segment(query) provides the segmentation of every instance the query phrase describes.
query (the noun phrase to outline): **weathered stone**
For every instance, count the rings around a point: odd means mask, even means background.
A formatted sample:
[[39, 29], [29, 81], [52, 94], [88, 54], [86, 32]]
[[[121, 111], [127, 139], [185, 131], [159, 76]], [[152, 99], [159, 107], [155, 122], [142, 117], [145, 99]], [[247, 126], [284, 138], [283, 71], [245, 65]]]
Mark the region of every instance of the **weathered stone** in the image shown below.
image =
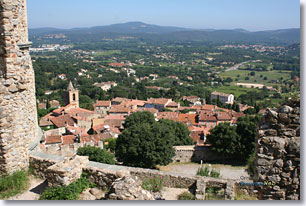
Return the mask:
[[101, 199], [105, 197], [105, 192], [97, 188], [91, 188], [89, 192], [96, 197], [96, 199], [100, 200]]
[[96, 197], [89, 192], [90, 189], [87, 189], [87, 190], [83, 192], [79, 195], [79, 199], [82, 200], [96, 200]]
[[291, 113], [293, 110], [294, 109], [289, 106], [286, 105], [282, 105], [284, 106], [280, 107], [279, 112], [282, 113]]

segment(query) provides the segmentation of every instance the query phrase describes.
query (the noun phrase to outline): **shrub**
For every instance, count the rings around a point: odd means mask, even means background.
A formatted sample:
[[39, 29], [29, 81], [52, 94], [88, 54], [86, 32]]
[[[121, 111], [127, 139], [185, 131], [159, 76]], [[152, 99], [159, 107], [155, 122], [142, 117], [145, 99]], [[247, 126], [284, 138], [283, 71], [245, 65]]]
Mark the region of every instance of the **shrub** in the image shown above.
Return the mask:
[[0, 177], [0, 198], [2, 199], [11, 197], [21, 193], [26, 190], [29, 184], [29, 180], [27, 176], [27, 173], [23, 171], [18, 171], [10, 175], [4, 175]]
[[82, 147], [78, 149], [77, 154], [77, 155], [84, 156], [88, 156], [90, 161], [93, 161], [101, 163], [111, 164], [115, 164], [114, 155], [111, 153], [103, 149], [103, 151], [101, 148], [89, 146], [85, 146], [87, 147]]
[[[107, 151], [108, 149], [113, 153], [114, 153], [116, 148], [116, 139], [114, 138], [111, 138], [107, 139], [103, 141], [104, 145], [104, 147]], [[106, 143], [108, 144], [105, 144]]]
[[45, 190], [41, 195], [39, 199], [42, 200], [77, 200], [80, 193], [90, 187], [90, 185], [89, 180], [85, 177], [84, 177], [79, 178], [79, 179], [67, 186], [63, 186], [51, 187]]
[[225, 192], [223, 188], [217, 187], [208, 187], [207, 189], [206, 187], [205, 196], [205, 200], [224, 200], [224, 192]]
[[142, 186], [142, 188], [149, 191], [156, 192], [161, 191], [163, 187], [163, 178], [160, 176], [155, 175], [152, 177], [148, 177], [143, 179]]
[[178, 200], [195, 200], [195, 196], [192, 194], [188, 192], [183, 192], [185, 193], [180, 194], [178, 198]]
[[203, 166], [199, 168], [197, 172], [197, 175], [210, 177], [219, 178], [221, 176], [219, 171], [218, 171], [214, 169], [210, 169], [208, 166], [204, 166], [203, 168]]
[[250, 156], [247, 161], [247, 166], [249, 175], [252, 177], [254, 176], [255, 170], [255, 150]]

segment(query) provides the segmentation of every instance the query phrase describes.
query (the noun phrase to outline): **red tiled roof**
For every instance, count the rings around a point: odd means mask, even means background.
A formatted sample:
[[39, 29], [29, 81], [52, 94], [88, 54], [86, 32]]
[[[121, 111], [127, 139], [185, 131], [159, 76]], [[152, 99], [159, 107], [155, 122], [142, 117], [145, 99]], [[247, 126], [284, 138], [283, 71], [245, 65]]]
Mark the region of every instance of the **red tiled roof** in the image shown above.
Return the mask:
[[180, 105], [178, 103], [174, 102], [170, 102], [169, 105], [168, 103], [166, 107], [178, 107]]
[[199, 115], [199, 121], [208, 121], [217, 122], [217, 119], [215, 115], [214, 116], [214, 112], [208, 111], [206, 111], [202, 110]]
[[157, 116], [158, 119], [168, 119], [172, 120], [177, 121], [179, 117], [179, 113], [175, 112], [159, 112]]
[[137, 111], [148, 111], [154, 114], [158, 113], [158, 110], [154, 108], [138, 108]]
[[115, 105], [117, 106], [112, 106], [111, 110], [110, 108], [110, 113], [127, 113], [131, 112], [131, 108], [127, 107], [119, 106], [121, 105]]
[[214, 111], [212, 110], [217, 109], [217, 106], [213, 105], [205, 104], [207, 105], [201, 106], [201, 110], [205, 110]]
[[119, 119], [118, 120], [116, 119], [107, 119], [106, 121], [105, 119], [104, 125], [109, 125], [111, 127], [116, 127], [120, 128], [122, 125], [123, 121]]
[[94, 106], [99, 107], [110, 107], [111, 105], [111, 101], [97, 101], [94, 105]]
[[74, 126], [74, 122], [75, 123], [71, 117], [69, 116], [71, 115], [66, 114], [68, 115], [64, 115], [52, 118], [51, 120], [54, 125], [59, 128], [60, 127], [64, 127], [68, 125], [70, 126]]
[[105, 116], [105, 120], [121, 120], [123, 121], [127, 118], [123, 115], [117, 115], [112, 114]]
[[70, 144], [74, 144], [74, 142], [75, 136], [73, 135], [65, 135], [67, 136], [63, 136], [62, 139], [62, 144], [65, 145]]
[[222, 112], [216, 112], [215, 114], [219, 122], [220, 121], [231, 121], [232, 119], [232, 117], [230, 113]]
[[118, 67], [122, 67], [126, 65], [123, 63], [110, 63], [109, 66]]
[[150, 104], [155, 104], [164, 105], [168, 103], [171, 99], [161, 98], [156, 98], [158, 99], [154, 98], [151, 98], [146, 102]]
[[197, 125], [196, 120], [197, 114], [179, 114], [179, 118], [178, 121], [186, 124], [189, 123], [193, 125]]
[[111, 100], [113, 102], [118, 102], [122, 103], [123, 101], [127, 101], [130, 99], [119, 97], [117, 97]]
[[47, 136], [45, 140], [46, 145], [47, 144], [51, 144], [62, 143], [62, 140], [61, 135], [57, 135], [55, 136]]

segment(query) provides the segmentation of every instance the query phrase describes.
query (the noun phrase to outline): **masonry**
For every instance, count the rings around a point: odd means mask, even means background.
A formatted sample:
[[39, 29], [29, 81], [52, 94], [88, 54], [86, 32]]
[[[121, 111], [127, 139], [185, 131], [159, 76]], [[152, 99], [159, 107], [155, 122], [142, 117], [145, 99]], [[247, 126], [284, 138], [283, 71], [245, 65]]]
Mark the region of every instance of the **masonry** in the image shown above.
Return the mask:
[[278, 109], [268, 109], [260, 124], [258, 135], [256, 142], [255, 180], [259, 182], [266, 182], [267, 184], [258, 188], [259, 199], [266, 200], [300, 200], [300, 100], [294, 100], [292, 99]]
[[13, 173], [14, 171], [27, 168], [29, 164], [29, 153], [28, 148], [32, 140], [37, 138], [38, 130], [35, 93], [35, 82], [31, 59], [29, 53], [30, 44], [28, 40], [26, 5], [26, 0], [0, 0], [0, 56], [0, 173]]

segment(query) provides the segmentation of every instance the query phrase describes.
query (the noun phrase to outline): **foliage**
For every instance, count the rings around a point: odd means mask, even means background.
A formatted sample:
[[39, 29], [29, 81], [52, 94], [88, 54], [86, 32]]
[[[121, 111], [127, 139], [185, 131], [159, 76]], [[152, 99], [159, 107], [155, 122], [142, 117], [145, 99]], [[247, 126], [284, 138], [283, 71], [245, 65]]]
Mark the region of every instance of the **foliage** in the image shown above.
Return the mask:
[[172, 162], [172, 158], [174, 155], [174, 151], [173, 146], [175, 137], [172, 131], [165, 125], [158, 122], [152, 124], [146, 123], [139, 123], [131, 126], [124, 129], [121, 135], [120, 134], [117, 140], [115, 156], [118, 158], [118, 161], [123, 162], [124, 165], [148, 168], [152, 168], [158, 165], [166, 165]]
[[250, 176], [253, 177], [255, 173], [255, 154], [256, 156], [255, 150], [249, 157], [247, 161], [247, 169]]
[[79, 178], [79, 179], [67, 186], [60, 186], [47, 188], [41, 195], [39, 199], [42, 200], [77, 200], [80, 193], [84, 191], [91, 186], [89, 180], [85, 177], [83, 177]]
[[195, 200], [195, 196], [192, 194], [188, 192], [184, 192], [178, 196], [178, 200]]
[[212, 144], [212, 150], [222, 154], [226, 156], [229, 155], [233, 155], [237, 152], [236, 148], [241, 146], [238, 144], [240, 144], [239, 140], [240, 138], [236, 131], [236, 127], [234, 126], [230, 126], [230, 124], [228, 123], [221, 123], [213, 129], [212, 129], [210, 133], [207, 137], [207, 142], [211, 144]]
[[142, 180], [142, 188], [146, 190], [154, 192], [158, 192], [162, 190], [163, 186], [163, 178], [161, 176], [155, 175], [151, 177], [147, 177]]
[[199, 168], [197, 172], [197, 175], [201, 176], [205, 176], [210, 177], [219, 178], [221, 177], [220, 172], [214, 169], [210, 169], [210, 167], [208, 166], [203, 166]]
[[155, 121], [154, 115], [151, 112], [145, 111], [141, 112], [136, 112], [127, 117], [123, 125], [125, 127], [123, 128], [128, 128], [134, 125], [141, 124], [139, 123], [144, 123], [153, 124]]
[[108, 164], [115, 164], [114, 155], [111, 153], [103, 149], [97, 147], [88, 146], [84, 147], [78, 148], [77, 153], [77, 155], [84, 156], [88, 156], [90, 161], [98, 162]]
[[29, 180], [27, 176], [27, 173], [23, 171], [18, 171], [16, 172], [15, 172], [11, 175], [2, 175], [0, 178], [0, 198], [2, 199], [11, 197], [21, 193], [26, 190], [29, 184]]
[[257, 131], [257, 126], [259, 121], [261, 117], [259, 115], [255, 116], [251, 116], [241, 117], [237, 120], [237, 126], [231, 126], [227, 123], [220, 124], [214, 128], [211, 132], [211, 134], [207, 136], [207, 141], [212, 144], [212, 150], [213, 150], [224, 155], [230, 155], [239, 160], [246, 161], [255, 149], [255, 138]]
[[224, 200], [224, 190], [223, 188], [215, 187], [207, 187], [205, 193], [206, 193], [205, 196], [205, 200]]
[[108, 149], [113, 153], [115, 152], [116, 146], [116, 140], [118, 139], [114, 138], [108, 138], [110, 139], [103, 140], [104, 146], [104, 147], [107, 151]]
[[246, 194], [245, 192], [238, 188], [235, 192], [235, 195], [234, 200], [258, 200], [258, 197], [257, 199], [256, 195], [253, 194], [249, 195], [251, 194]]
[[169, 130], [172, 130], [174, 134], [175, 138], [174, 142], [174, 146], [185, 145], [193, 145], [193, 141], [190, 137], [190, 132], [187, 126], [184, 124], [180, 122], [176, 122], [172, 120], [165, 119], [161, 119], [160, 121], [159, 119], [160, 124], [164, 124], [164, 125], [168, 126]]

